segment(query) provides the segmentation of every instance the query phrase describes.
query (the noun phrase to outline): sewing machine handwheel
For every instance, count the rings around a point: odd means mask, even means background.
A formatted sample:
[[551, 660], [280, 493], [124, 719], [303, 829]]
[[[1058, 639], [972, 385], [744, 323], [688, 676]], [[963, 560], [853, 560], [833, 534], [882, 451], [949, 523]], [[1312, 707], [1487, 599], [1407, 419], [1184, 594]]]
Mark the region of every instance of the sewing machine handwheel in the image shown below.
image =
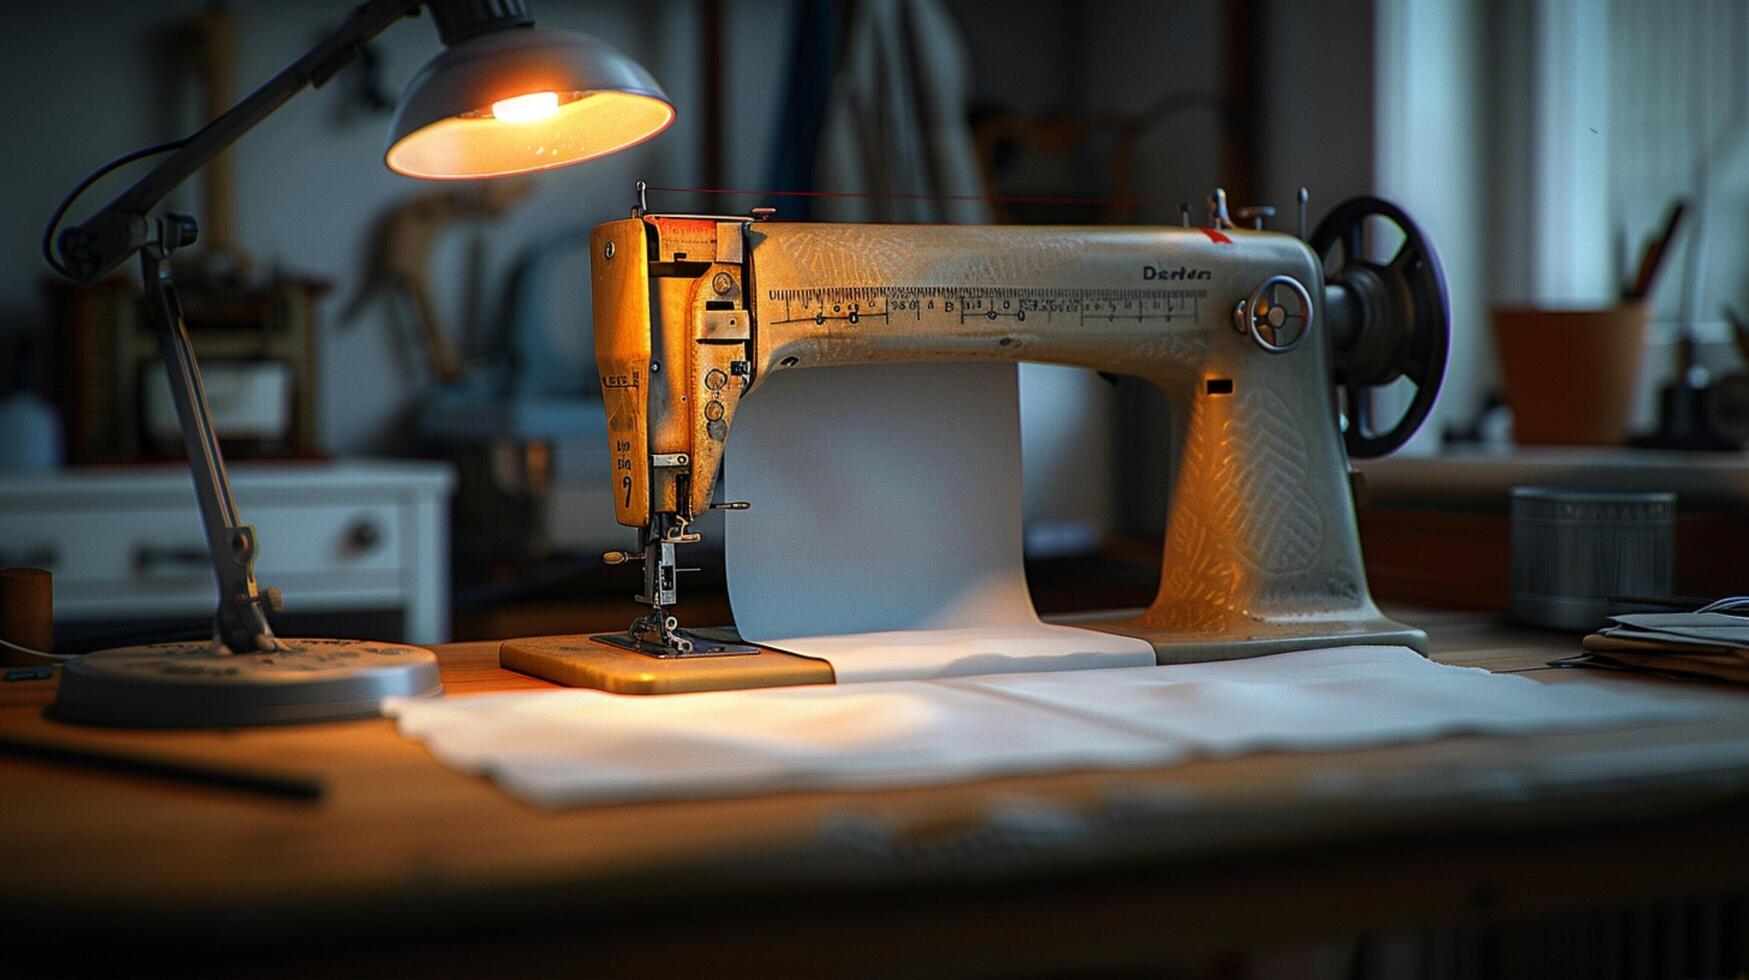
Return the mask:
[[[1397, 450], [1413, 436], [1432, 411], [1444, 376], [1450, 341], [1449, 301], [1441, 265], [1432, 244], [1403, 209], [1384, 199], [1362, 196], [1345, 201], [1323, 219], [1308, 242], [1325, 266], [1327, 283], [1341, 291], [1347, 299], [1348, 328], [1325, 331], [1332, 338], [1336, 382], [1346, 397], [1345, 443], [1350, 457], [1371, 459]], [[1372, 388], [1393, 384], [1398, 378], [1408, 378], [1416, 392], [1400, 418], [1384, 432], [1374, 429]], [[1398, 227], [1404, 241], [1386, 262], [1373, 261], [1365, 251], [1367, 223], [1376, 216]], [[1333, 264], [1340, 246], [1340, 263]]]

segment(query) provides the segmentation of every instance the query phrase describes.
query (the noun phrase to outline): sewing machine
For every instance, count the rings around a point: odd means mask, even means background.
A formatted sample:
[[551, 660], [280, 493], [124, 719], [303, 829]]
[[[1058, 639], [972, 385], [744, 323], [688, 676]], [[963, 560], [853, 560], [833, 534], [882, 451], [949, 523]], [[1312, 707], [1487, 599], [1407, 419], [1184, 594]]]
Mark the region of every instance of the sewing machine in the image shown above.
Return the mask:
[[[1437, 254], [1409, 217], [1389, 202], [1361, 197], [1339, 206], [1306, 241], [1302, 191], [1299, 236], [1236, 226], [1217, 190], [1206, 227], [1103, 227], [940, 226], [779, 222], [763, 210], [744, 217], [644, 213], [597, 227], [592, 238], [597, 357], [608, 423], [617, 522], [639, 530], [641, 553], [609, 552], [607, 562], [642, 564], [644, 614], [622, 635], [512, 640], [500, 650], [503, 665], [558, 681], [629, 693], [833, 681], [826, 663], [744, 645], [732, 632], [682, 628], [670, 609], [677, 600], [678, 548], [700, 539], [692, 524], [710, 508], [745, 508], [749, 502], [712, 503], [717, 475], [737, 406], [776, 372], [839, 365], [932, 361], [1035, 361], [1136, 376], [1157, 384], [1170, 401], [1177, 453], [1158, 595], [1139, 615], [1077, 620], [1076, 625], [1147, 640], [1161, 663], [1224, 659], [1356, 643], [1399, 644], [1427, 652], [1425, 633], [1382, 616], [1369, 596], [1358, 540], [1348, 457], [1383, 455], [1407, 441], [1430, 410], [1443, 376], [1450, 317]], [[1375, 432], [1370, 389], [1407, 377], [1417, 390], [1398, 422]], [[1396, 224], [1404, 243], [1386, 262], [1366, 255], [1369, 222]]]

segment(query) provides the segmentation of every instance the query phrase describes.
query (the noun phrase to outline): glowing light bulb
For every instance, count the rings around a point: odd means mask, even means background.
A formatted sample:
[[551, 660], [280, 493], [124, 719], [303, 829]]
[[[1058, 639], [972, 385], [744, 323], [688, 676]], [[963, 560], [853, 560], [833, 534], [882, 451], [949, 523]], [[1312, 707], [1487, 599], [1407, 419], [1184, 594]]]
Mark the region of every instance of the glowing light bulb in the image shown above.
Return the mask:
[[543, 91], [518, 96], [494, 102], [491, 107], [492, 115], [499, 121], [510, 123], [526, 123], [550, 118], [558, 112], [559, 98], [557, 92]]

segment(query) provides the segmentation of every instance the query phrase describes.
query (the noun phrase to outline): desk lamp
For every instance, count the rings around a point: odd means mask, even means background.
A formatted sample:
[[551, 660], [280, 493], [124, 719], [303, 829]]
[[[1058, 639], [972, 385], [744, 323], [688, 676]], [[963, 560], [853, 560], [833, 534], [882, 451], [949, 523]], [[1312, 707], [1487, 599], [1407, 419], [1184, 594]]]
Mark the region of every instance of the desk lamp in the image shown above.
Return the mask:
[[[53, 710], [70, 721], [127, 726], [204, 727], [289, 723], [371, 715], [383, 697], [440, 694], [436, 657], [429, 651], [404, 645], [332, 639], [284, 639], [274, 636], [266, 614], [279, 606], [278, 590], [258, 588], [252, 567], [260, 544], [254, 529], [243, 522], [233, 497], [193, 351], [170, 275], [171, 255], [196, 240], [196, 223], [184, 214], [148, 215], [171, 190], [304, 88], [321, 86], [354, 58], [362, 45], [398, 20], [429, 8], [445, 48], [425, 63], [408, 86], [393, 120], [384, 163], [396, 173], [423, 179], [474, 179], [521, 174], [569, 165], [633, 146], [660, 133], [674, 118], [673, 106], [645, 68], [599, 40], [579, 34], [536, 29], [525, 0], [372, 0], [358, 5], [334, 32], [220, 116], [185, 138], [125, 154], [81, 181], [56, 210], [43, 234], [43, 257], [61, 275], [88, 285], [139, 252], [149, 321], [158, 333], [217, 581], [219, 599], [212, 642], [139, 646], [96, 652], [66, 663]], [[96, 180], [125, 163], [160, 154], [169, 154], [90, 218], [55, 235], [66, 211]]]

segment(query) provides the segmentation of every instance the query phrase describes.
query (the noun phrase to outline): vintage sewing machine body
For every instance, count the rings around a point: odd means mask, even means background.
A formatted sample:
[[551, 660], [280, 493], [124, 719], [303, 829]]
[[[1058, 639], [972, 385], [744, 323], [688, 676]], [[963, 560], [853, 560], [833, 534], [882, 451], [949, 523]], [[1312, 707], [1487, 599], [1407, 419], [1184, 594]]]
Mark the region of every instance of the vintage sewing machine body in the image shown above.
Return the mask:
[[[1369, 597], [1357, 533], [1347, 450], [1405, 440], [1429, 408], [1444, 365], [1446, 312], [1437, 259], [1406, 217], [1383, 201], [1356, 201], [1342, 221], [1320, 227], [1324, 250], [1288, 234], [1236, 228], [1220, 208], [1209, 228], [961, 226], [795, 223], [740, 217], [641, 214], [597, 227], [593, 236], [595, 331], [612, 457], [616, 519], [639, 530], [642, 553], [609, 553], [608, 562], [641, 562], [647, 615], [619, 636], [511, 641], [503, 648], [504, 664], [558, 680], [629, 692], [830, 681], [825, 664], [739, 645], [731, 634], [681, 629], [670, 610], [677, 596], [675, 548], [699, 539], [690, 526], [712, 503], [725, 446], [739, 403], [776, 372], [843, 365], [931, 361], [1035, 361], [1140, 377], [1157, 385], [1170, 402], [1178, 447], [1158, 594], [1141, 614], [1077, 620], [1076, 625], [1146, 639], [1163, 663], [1233, 658], [1351, 643], [1401, 644], [1426, 652], [1425, 633], [1382, 616]], [[1424, 394], [1395, 431], [1383, 437], [1365, 432], [1368, 386], [1410, 375]], [[1370, 214], [1398, 222], [1408, 239], [1390, 263], [1363, 259], [1361, 229]], [[1348, 253], [1339, 280], [1327, 281], [1324, 253], [1339, 245]], [[1345, 384], [1352, 423], [1344, 436], [1334, 381]], [[1164, 452], [1165, 446], [1128, 446], [1122, 452]]]

